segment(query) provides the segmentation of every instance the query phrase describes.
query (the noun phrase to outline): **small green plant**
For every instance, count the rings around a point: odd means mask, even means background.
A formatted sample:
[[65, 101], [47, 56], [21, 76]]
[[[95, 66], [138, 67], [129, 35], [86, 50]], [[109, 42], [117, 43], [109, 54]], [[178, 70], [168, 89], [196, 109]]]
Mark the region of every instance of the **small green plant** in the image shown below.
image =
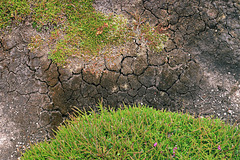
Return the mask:
[[[14, 0], [4, 0], [0, 2], [0, 29], [11, 24], [12, 20], [18, 23], [20, 23], [30, 15], [33, 28], [37, 28], [37, 31], [41, 31], [45, 28], [54, 27], [48, 40], [43, 41], [48, 44], [51, 49], [48, 57], [58, 64], [64, 64], [69, 56], [73, 55], [82, 58], [86, 60], [90, 57], [98, 56], [109, 53], [102, 53], [103, 49], [108, 50], [114, 45], [120, 45], [133, 40], [133, 38], [144, 39], [151, 48], [159, 52], [163, 49], [163, 44], [167, 39], [167, 35], [159, 33], [145, 21], [140, 21], [139, 16], [134, 16], [135, 18], [134, 24], [129, 24], [126, 18], [120, 15], [105, 15], [101, 12], [97, 12], [92, 5], [92, 0]], [[32, 51], [40, 47], [39, 45], [43, 40], [38, 38], [39, 42], [37, 42], [34, 38], [29, 45]]]
[[48, 142], [42, 142], [31, 146], [31, 148], [24, 153], [21, 159], [25, 160], [34, 159], [180, 159], [184, 160], [189, 159], [240, 159], [240, 132], [238, 127], [228, 125], [218, 119], [196, 118], [188, 114], [168, 112], [164, 110], [158, 111], [155, 109], [144, 106], [133, 106], [125, 107], [116, 111], [112, 109], [105, 109], [101, 104], [99, 105], [100, 111], [98, 112], [82, 113], [78, 116], [73, 118], [64, 125], [60, 126], [55, 138]]

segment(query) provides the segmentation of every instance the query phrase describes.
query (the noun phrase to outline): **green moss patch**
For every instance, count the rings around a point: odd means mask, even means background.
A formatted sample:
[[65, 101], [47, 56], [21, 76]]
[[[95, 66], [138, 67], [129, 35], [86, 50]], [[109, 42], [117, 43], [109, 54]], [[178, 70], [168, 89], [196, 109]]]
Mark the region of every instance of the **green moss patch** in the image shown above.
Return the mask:
[[53, 61], [59, 64], [64, 64], [69, 56], [75, 55], [81, 58], [87, 57], [98, 56], [102, 54], [107, 54], [110, 52], [102, 52], [103, 50], [112, 46], [122, 44], [133, 40], [133, 38], [144, 39], [151, 49], [160, 52], [163, 47], [163, 42], [167, 40], [167, 36], [164, 34], [160, 34], [158, 27], [152, 27], [144, 20], [140, 20], [140, 18], [135, 16], [135, 21], [131, 24], [128, 23], [127, 19], [120, 15], [105, 15], [101, 12], [97, 12], [92, 5], [92, 0], [16, 0], [2, 0], [0, 3], [0, 29], [9, 25], [14, 21], [16, 23], [20, 23], [26, 19], [31, 19], [31, 23], [33, 27], [40, 31], [55, 27], [51, 32], [51, 36], [46, 41], [37, 35], [33, 39], [29, 46], [29, 48], [33, 50], [41, 47], [41, 43], [47, 43], [51, 49], [49, 56]]
[[30, 149], [26, 151], [22, 158], [27, 160], [32, 159], [180, 159], [184, 160], [189, 159], [240, 159], [240, 132], [237, 127], [228, 125], [218, 119], [194, 118], [188, 114], [168, 112], [163, 110], [159, 111], [145, 106], [130, 106], [116, 111], [104, 109], [100, 104], [100, 113], [90, 112], [90, 114], [85, 113], [69, 121], [64, 125], [59, 127], [59, 131], [56, 132], [56, 138], [48, 142], [42, 142], [35, 145], [32, 145]]

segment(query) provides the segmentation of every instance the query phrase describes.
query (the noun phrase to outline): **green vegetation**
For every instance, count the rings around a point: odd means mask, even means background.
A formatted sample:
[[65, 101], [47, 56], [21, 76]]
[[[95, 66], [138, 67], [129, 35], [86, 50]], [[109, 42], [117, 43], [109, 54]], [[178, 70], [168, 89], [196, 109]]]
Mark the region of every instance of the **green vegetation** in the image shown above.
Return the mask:
[[107, 54], [109, 52], [102, 52], [103, 50], [108, 50], [114, 45], [120, 45], [130, 41], [134, 38], [146, 40], [150, 48], [158, 52], [162, 50], [163, 46], [163, 42], [167, 40], [167, 36], [158, 32], [159, 26], [152, 28], [145, 20], [141, 20], [140, 17], [135, 15], [135, 20], [131, 25], [123, 16], [105, 15], [96, 11], [92, 5], [92, 0], [0, 0], [0, 29], [9, 25], [14, 21], [16, 23], [20, 23], [26, 19], [30, 19], [33, 27], [40, 31], [54, 27], [51, 31], [51, 35], [48, 40], [44, 40], [38, 35], [32, 38], [32, 42], [28, 45], [32, 50], [41, 48], [42, 43], [47, 43], [51, 49], [49, 56], [53, 61], [59, 64], [64, 64], [68, 56], [76, 56], [81, 58], [85, 58], [85, 60], [90, 57], [99, 56], [103, 54]]
[[22, 1], [14, 0], [1, 0], [0, 3], [0, 29], [8, 26], [12, 23], [10, 22], [15, 19], [18, 22], [22, 22], [24, 18], [24, 15], [26, 15], [30, 14], [31, 10], [30, 9], [29, 4], [27, 4], [27, 0], [20, 0]]
[[159, 112], [155, 109], [144, 106], [131, 106], [115, 111], [109, 108], [107, 112], [100, 103], [99, 107], [100, 109], [99, 113], [93, 112], [89, 114], [79, 112], [79, 116], [73, 118], [64, 125], [60, 126], [56, 134], [56, 138], [48, 142], [42, 142], [32, 146], [26, 152], [21, 159], [70, 159], [180, 159], [184, 160], [189, 159], [197, 160], [214, 159], [240, 159], [240, 134], [238, 127], [228, 125], [218, 119], [194, 118], [188, 114], [168, 112], [163, 110]]

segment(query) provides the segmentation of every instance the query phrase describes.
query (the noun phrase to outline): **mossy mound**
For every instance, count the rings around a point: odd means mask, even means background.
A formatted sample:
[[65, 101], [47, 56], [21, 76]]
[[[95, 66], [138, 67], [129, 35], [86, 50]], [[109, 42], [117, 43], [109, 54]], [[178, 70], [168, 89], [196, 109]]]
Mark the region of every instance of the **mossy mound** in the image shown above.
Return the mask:
[[144, 106], [131, 106], [115, 111], [111, 109], [106, 110], [100, 104], [100, 113], [94, 112], [84, 113], [77, 117], [73, 118], [64, 125], [60, 126], [56, 134], [56, 138], [48, 142], [42, 142], [31, 146], [31, 148], [24, 153], [22, 159], [109, 159], [193, 159], [236, 159], [240, 158], [240, 132], [237, 127], [228, 125], [218, 119], [196, 118], [188, 114], [168, 112], [163, 110], [159, 112], [155, 109]]

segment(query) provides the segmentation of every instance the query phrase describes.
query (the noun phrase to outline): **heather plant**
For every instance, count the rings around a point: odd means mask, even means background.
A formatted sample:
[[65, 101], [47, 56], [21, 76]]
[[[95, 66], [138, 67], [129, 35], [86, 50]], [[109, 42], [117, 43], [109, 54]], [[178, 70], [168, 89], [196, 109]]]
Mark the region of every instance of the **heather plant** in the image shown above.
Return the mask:
[[145, 106], [126, 106], [122, 109], [114, 110], [110, 108], [106, 109], [100, 103], [98, 112], [91, 111], [90, 113], [78, 111], [78, 116], [72, 118], [59, 128], [56, 132], [56, 137], [47, 142], [41, 142], [31, 146], [23, 155], [21, 159], [25, 160], [34, 159], [180, 159], [184, 160], [189, 159], [240, 159], [240, 132], [237, 126], [232, 126], [225, 123], [219, 119], [203, 118], [195, 118], [189, 114], [169, 112], [165, 110], [158, 110]]
[[27, 19], [30, 19], [32, 26], [40, 32], [46, 30], [51, 31], [51, 35], [47, 40], [37, 35], [32, 38], [29, 48], [32, 52], [42, 47], [41, 42], [48, 44], [51, 50], [48, 57], [58, 64], [64, 64], [69, 56], [73, 56], [81, 58], [87, 61], [93, 57], [111, 53], [103, 51], [109, 51], [113, 45], [120, 45], [134, 40], [134, 38], [146, 40], [150, 48], [159, 52], [163, 47], [163, 42], [167, 41], [167, 36], [152, 27], [145, 21], [140, 21], [139, 16], [132, 16], [136, 19], [133, 24], [129, 24], [127, 19], [120, 15], [105, 15], [101, 12], [97, 12], [92, 5], [93, 0], [18, 0], [2, 0], [0, 3], [0, 29], [10, 25], [13, 21], [18, 24]]

